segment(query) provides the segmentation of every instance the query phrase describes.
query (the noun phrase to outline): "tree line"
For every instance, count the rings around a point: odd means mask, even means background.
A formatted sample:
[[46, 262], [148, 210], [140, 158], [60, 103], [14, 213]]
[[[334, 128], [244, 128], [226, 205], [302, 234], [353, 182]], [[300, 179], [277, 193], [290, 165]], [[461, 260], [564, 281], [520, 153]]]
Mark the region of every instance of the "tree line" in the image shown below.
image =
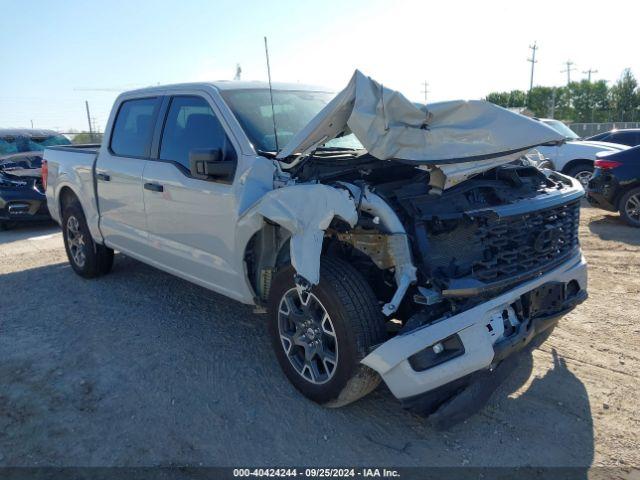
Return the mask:
[[524, 107], [533, 112], [535, 116], [557, 118], [569, 123], [576, 122], [609, 122], [640, 121], [640, 91], [638, 83], [630, 69], [625, 69], [620, 78], [610, 87], [605, 80], [591, 81], [585, 79], [578, 82], [571, 82], [567, 86], [555, 87], [537, 86], [532, 88], [530, 92], [519, 90], [514, 90], [507, 92], [492, 92], [486, 96], [486, 100], [506, 108], [515, 107]]

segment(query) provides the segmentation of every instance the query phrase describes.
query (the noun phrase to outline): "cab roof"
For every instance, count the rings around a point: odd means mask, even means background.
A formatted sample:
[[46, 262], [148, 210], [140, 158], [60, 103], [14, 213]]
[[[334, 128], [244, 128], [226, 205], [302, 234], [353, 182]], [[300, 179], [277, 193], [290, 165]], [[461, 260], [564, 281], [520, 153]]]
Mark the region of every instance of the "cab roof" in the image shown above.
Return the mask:
[[[152, 86], [129, 91], [123, 93], [131, 94], [160, 91], [165, 90], [176, 90], [188, 88], [208, 88], [212, 87], [219, 91], [245, 90], [256, 89], [269, 89], [269, 82], [257, 81], [218, 80], [220, 81], [202, 82], [195, 82]], [[308, 91], [333, 92], [334, 90], [329, 88], [320, 86], [298, 83], [272, 82], [272, 89], [282, 91]]]

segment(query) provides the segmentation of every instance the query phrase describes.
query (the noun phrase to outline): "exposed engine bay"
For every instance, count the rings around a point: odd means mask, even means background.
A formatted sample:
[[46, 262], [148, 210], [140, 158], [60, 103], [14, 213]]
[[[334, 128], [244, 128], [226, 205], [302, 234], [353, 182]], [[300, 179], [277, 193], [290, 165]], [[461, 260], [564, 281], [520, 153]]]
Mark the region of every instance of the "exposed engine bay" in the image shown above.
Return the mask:
[[[318, 152], [291, 170], [289, 187], [278, 189], [283, 193], [292, 188], [330, 187], [348, 197], [355, 211], [337, 216], [321, 230], [322, 238], [315, 241], [315, 249], [321, 249], [323, 255], [334, 255], [346, 259], [364, 273], [382, 305], [382, 312], [404, 331], [416, 328], [415, 314], [424, 310], [428, 314], [418, 316], [420, 324], [461, 312], [560, 264], [578, 251], [579, 199], [583, 192], [576, 190], [571, 179], [555, 172], [541, 170], [525, 161], [517, 161], [487, 170], [445, 190], [433, 185], [432, 177], [439, 174], [437, 168], [409, 165], [396, 161], [381, 161], [366, 153]], [[310, 252], [308, 242], [306, 247], [292, 248], [292, 262], [298, 271], [300, 286], [309, 288], [316, 278], [305, 278], [301, 251]], [[283, 224], [278, 219], [266, 214], [267, 219]]]

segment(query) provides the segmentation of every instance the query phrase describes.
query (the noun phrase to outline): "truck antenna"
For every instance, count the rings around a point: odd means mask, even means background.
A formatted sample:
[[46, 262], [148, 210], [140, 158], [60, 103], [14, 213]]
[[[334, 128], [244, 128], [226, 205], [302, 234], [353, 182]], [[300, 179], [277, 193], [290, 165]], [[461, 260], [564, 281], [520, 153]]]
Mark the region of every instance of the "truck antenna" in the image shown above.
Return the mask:
[[264, 39], [267, 67], [268, 77], [270, 98], [272, 114], [272, 118], [274, 135], [276, 151], [276, 153], [280, 151], [278, 141], [276, 124], [274, 103], [273, 102], [273, 95], [271, 78], [269, 56], [267, 38], [265, 35]]

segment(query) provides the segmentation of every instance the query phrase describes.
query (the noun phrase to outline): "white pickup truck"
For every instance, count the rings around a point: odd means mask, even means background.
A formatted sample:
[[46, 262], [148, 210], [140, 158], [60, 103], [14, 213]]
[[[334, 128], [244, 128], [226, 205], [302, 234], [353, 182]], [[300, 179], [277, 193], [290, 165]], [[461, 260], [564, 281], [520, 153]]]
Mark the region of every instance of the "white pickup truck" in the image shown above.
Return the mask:
[[549, 126], [565, 137], [566, 142], [555, 145], [540, 146], [535, 149], [545, 158], [544, 166], [558, 171], [578, 179], [585, 189], [594, 171], [594, 163], [597, 155], [602, 152], [623, 150], [629, 148], [625, 145], [608, 142], [583, 140], [567, 126], [559, 120], [542, 118], [538, 120]]
[[62, 227], [69, 262], [77, 274], [90, 279], [110, 272], [115, 250], [267, 313], [272, 345], [285, 375], [304, 395], [326, 406], [342, 406], [367, 394], [383, 379], [402, 405], [431, 415], [437, 426], [462, 419], [480, 407], [515, 362], [509, 356], [554, 327], [559, 318], [587, 297], [586, 265], [578, 243], [579, 202], [584, 193], [578, 181], [562, 174], [519, 163], [517, 159], [535, 145], [564, 140], [548, 127], [484, 102], [448, 102], [420, 108], [357, 71], [348, 86], [336, 96], [322, 89], [298, 85], [233, 82], [202, 83], [148, 88], [121, 94], [115, 102], [101, 146], [56, 147], [45, 150], [43, 173], [49, 210]]

